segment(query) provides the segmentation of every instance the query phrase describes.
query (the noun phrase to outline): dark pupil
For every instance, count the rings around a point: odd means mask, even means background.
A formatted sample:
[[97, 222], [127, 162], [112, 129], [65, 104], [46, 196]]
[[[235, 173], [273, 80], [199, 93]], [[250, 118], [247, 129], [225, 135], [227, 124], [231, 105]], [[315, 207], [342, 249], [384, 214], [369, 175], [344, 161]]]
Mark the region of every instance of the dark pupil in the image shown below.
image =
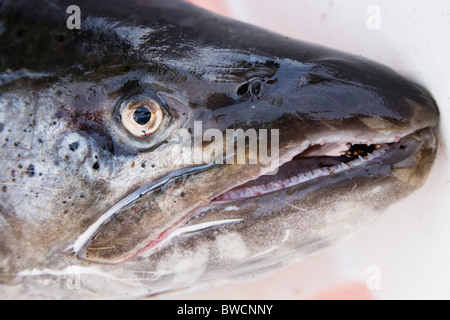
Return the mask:
[[137, 124], [138, 123], [140, 125], [144, 125], [150, 121], [152, 115], [151, 114], [151, 113], [147, 107], [141, 106], [134, 111], [133, 118]]

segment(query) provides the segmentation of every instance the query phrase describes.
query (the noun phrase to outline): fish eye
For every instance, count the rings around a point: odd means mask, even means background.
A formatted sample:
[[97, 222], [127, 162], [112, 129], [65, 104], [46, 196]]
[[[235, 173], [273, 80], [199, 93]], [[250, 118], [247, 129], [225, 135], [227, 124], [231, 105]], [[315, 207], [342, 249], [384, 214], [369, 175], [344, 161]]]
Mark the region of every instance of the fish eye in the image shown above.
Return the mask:
[[162, 109], [158, 102], [151, 98], [141, 95], [129, 101], [121, 111], [120, 117], [125, 128], [133, 135], [137, 137], [145, 137], [157, 131], [164, 119], [164, 114]]
[[160, 91], [156, 91], [149, 87], [133, 89], [122, 95], [118, 100], [113, 113], [112, 122], [112, 128], [117, 137], [120, 141], [140, 150], [148, 150], [160, 144], [171, 136], [185, 124], [188, 118], [189, 112], [187, 108], [170, 94]]

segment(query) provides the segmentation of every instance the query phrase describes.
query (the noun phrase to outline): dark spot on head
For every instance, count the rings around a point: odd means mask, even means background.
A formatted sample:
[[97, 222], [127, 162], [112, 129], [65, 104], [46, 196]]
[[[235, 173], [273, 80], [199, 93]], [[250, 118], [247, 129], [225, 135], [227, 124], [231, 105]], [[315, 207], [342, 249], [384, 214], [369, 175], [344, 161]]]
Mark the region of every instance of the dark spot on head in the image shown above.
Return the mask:
[[44, 141], [40, 138], [38, 138], [38, 142], [42, 144], [43, 142]]
[[182, 191], [180, 194], [181, 197], [185, 197], [185, 193]]
[[35, 169], [34, 165], [30, 164], [28, 168], [27, 167], [27, 172], [25, 173], [27, 173], [29, 177], [33, 177], [35, 174]]
[[94, 170], [98, 170], [100, 166], [99, 165], [98, 161], [94, 163], [92, 167]]
[[141, 162], [141, 167], [144, 168], [146, 167], [146, 165], [144, 161], [142, 164]]
[[70, 144], [69, 143], [69, 148], [72, 152], [73, 151], [77, 150], [79, 146], [79, 142], [77, 141], [74, 142]]
[[20, 142], [15, 142], [12, 144], [16, 147], [20, 145]]
[[3, 192], [7, 192], [7, 187], [8, 186], [4, 185], [3, 184], [2, 189]]
[[20, 163], [18, 166], [19, 169], [22, 169], [23, 167]]

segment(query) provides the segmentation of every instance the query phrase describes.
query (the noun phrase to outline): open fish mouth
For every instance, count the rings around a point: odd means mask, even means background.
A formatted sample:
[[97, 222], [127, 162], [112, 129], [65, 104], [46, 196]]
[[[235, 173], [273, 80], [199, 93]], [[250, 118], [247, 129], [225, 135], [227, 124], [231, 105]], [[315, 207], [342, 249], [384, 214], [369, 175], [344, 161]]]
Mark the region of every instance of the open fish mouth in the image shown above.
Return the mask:
[[[184, 214], [174, 223], [163, 230], [155, 237], [151, 239], [144, 245], [135, 249], [119, 259], [103, 258], [96, 253], [114, 250], [114, 246], [105, 245], [102, 240], [103, 235], [102, 225], [111, 219], [117, 219], [116, 214], [125, 206], [131, 206], [136, 199], [141, 199], [147, 193], [164, 190], [179, 180], [188, 180], [189, 176], [201, 173], [216, 167], [215, 163], [181, 170], [152, 183], [134, 192], [113, 207], [87, 231], [79, 238], [73, 248], [81, 259], [93, 262], [111, 264], [123, 263], [141, 257], [147, 257], [161, 250], [179, 237], [242, 222], [245, 218], [236, 218], [224, 216], [220, 219], [208, 218], [205, 223], [199, 218], [211, 209], [215, 210], [221, 207], [239, 206], [244, 201], [256, 202], [265, 197], [272, 197], [284, 192], [297, 191], [312, 185], [321, 185], [323, 181], [336, 179], [349, 175], [350, 172], [362, 169], [366, 170], [366, 178], [380, 179], [379, 172], [385, 170], [414, 186], [421, 183], [424, 174], [422, 168], [433, 161], [437, 142], [435, 133], [433, 128], [424, 128], [401, 137], [386, 138], [385, 142], [381, 141], [364, 141], [340, 143], [335, 142], [329, 143], [311, 144], [292, 157], [292, 151], [289, 152], [291, 160], [281, 162], [276, 174], [263, 174], [227, 190], [218, 193], [202, 205]], [[355, 178], [355, 189], [358, 184]], [[408, 169], [406, 174], [403, 169]]]
[[381, 142], [377, 143], [360, 143], [325, 143], [318, 145], [311, 145], [304, 151], [295, 156], [292, 160], [285, 163], [279, 167], [277, 174], [273, 175], [264, 175], [232, 189], [216, 197], [213, 201], [233, 201], [248, 198], [258, 197], [258, 196], [296, 186], [309, 181], [323, 177], [327, 177], [359, 166], [363, 166], [369, 161], [376, 161], [387, 154], [395, 153], [399, 149], [406, 149], [408, 140], [420, 133], [417, 132], [400, 139], [396, 142], [385, 143]]

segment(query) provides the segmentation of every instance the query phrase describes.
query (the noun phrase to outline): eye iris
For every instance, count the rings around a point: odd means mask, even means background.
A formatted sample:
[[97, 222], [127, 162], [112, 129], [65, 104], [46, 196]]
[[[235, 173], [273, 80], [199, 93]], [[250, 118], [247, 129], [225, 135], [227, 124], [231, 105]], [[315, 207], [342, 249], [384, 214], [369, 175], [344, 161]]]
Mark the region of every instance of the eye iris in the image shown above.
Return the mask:
[[152, 97], [144, 94], [140, 94], [130, 97], [123, 97], [120, 102], [119, 109], [115, 111], [115, 119], [126, 132], [123, 133], [127, 135], [127, 138], [130, 134], [131, 136], [144, 139], [159, 130], [162, 124], [168, 124], [162, 105]]
[[134, 121], [140, 125], [144, 125], [148, 123], [150, 120], [152, 116], [151, 112], [150, 111], [147, 107], [141, 106], [135, 110], [133, 114], [133, 117]]

